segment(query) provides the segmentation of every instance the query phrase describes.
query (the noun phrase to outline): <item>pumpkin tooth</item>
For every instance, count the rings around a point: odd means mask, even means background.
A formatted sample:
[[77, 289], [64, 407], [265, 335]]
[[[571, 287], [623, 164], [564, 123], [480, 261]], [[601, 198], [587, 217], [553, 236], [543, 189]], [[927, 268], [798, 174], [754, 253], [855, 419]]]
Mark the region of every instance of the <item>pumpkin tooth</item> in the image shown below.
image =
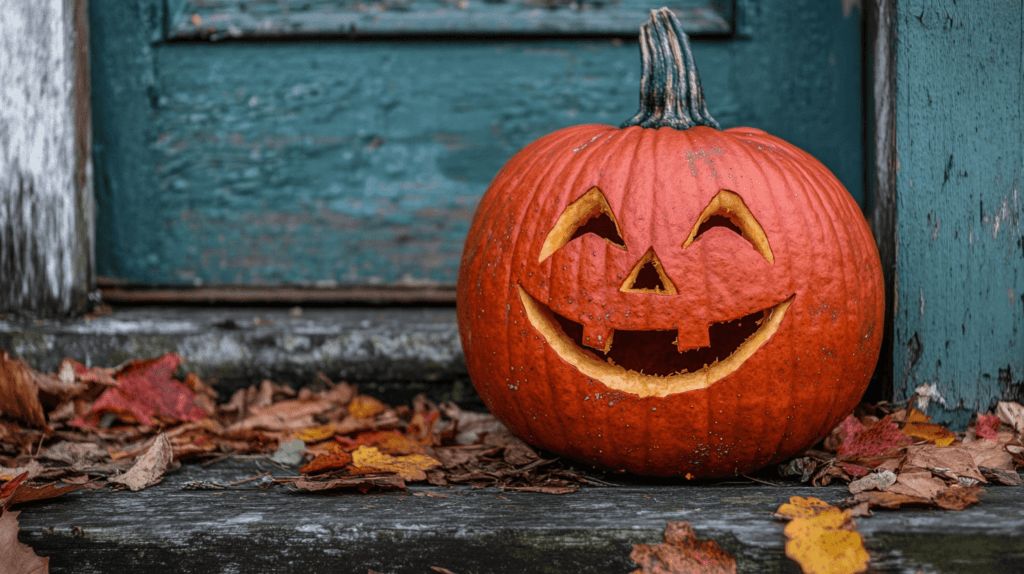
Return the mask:
[[699, 327], [691, 324], [679, 328], [675, 342], [677, 349], [680, 353], [693, 349], [707, 347], [711, 346], [709, 329], [711, 325], [704, 325]]
[[582, 344], [602, 352], [606, 354], [610, 351], [615, 331], [606, 325], [598, 324], [587, 324], [585, 323], [583, 327]]

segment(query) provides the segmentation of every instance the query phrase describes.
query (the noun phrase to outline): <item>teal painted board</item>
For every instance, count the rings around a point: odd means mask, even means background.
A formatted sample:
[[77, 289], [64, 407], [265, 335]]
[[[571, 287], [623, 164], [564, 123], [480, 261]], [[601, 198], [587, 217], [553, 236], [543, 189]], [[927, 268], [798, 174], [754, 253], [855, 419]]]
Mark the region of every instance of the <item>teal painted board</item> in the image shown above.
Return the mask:
[[[93, 0], [93, 70], [98, 200], [97, 257], [99, 275], [141, 284], [384, 285], [453, 285], [471, 213], [493, 175], [521, 146], [558, 128], [579, 123], [619, 124], [633, 115], [638, 105], [639, 55], [636, 42], [605, 38], [575, 39], [307, 41], [243, 42], [153, 42], [161, 18], [156, 2]], [[747, 14], [750, 39], [696, 41], [694, 47], [711, 111], [724, 126], [758, 126], [814, 153], [862, 200], [863, 157], [859, 12], [844, 16], [841, 2], [765, 0]]]
[[1016, 1], [992, 0], [969, 2], [921, 0], [896, 3], [896, 139], [898, 162], [896, 181], [898, 251], [897, 255], [894, 360], [894, 385], [897, 400], [906, 400], [920, 388], [923, 395], [935, 385], [928, 414], [962, 429], [975, 411], [987, 411], [998, 400], [1024, 401], [1024, 232], [1024, 195], [1020, 190], [1024, 173], [1024, 105], [1021, 92], [1024, 75], [1024, 4]]
[[620, 0], [616, 2], [590, 1], [574, 2], [523, 0], [409, 0], [371, 4], [350, 0], [280, 0], [273, 2], [257, 0], [169, 0], [167, 38], [172, 39], [266, 38], [343, 35], [347, 37], [413, 35], [606, 34], [633, 35], [648, 15], [649, 10], [666, 6], [674, 10], [688, 34], [723, 35], [732, 31], [732, 2], [701, 0]]

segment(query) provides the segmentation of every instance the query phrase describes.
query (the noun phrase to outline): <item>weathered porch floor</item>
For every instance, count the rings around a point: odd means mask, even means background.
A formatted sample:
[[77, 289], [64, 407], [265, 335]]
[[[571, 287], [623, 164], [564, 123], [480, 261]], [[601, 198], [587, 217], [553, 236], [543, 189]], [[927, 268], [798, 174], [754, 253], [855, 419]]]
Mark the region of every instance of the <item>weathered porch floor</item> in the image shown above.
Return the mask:
[[[265, 490], [250, 482], [228, 491], [182, 490], [188, 481], [232, 482], [271, 470], [276, 477], [294, 474], [264, 460], [225, 461], [207, 468], [190, 464], [168, 475], [160, 485], [138, 492], [78, 491], [58, 500], [22, 507], [20, 539], [51, 560], [51, 573], [249, 573], [258, 572], [429, 573], [434, 565], [460, 574], [558, 572], [627, 573], [635, 567], [628, 557], [633, 543], [657, 543], [668, 521], [689, 521], [700, 538], [713, 538], [736, 558], [740, 572], [800, 572], [784, 554], [783, 526], [770, 514], [791, 496], [813, 496], [834, 503], [845, 497], [845, 487], [810, 488], [790, 483], [780, 489], [743, 480], [712, 483], [622, 483], [615, 487], [590, 487], [569, 495], [550, 495], [483, 489], [413, 486], [406, 492], [328, 496], [292, 491], [280, 486]], [[1024, 571], [1024, 488], [991, 487], [980, 505], [962, 512], [917, 510], [883, 511], [857, 521], [877, 572], [1018, 573]]]

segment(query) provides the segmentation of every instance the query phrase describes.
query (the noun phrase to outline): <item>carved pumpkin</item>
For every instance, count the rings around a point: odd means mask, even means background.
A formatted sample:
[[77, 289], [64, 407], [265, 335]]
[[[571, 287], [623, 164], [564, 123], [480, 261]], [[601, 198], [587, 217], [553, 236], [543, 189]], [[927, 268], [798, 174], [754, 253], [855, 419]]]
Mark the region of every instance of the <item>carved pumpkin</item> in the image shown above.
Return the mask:
[[640, 29], [643, 71], [640, 113], [621, 128], [589, 124], [561, 130], [526, 146], [496, 176], [477, 209], [463, 255], [457, 294], [459, 325], [470, 378], [487, 405], [513, 432], [532, 444], [601, 466], [652, 475], [726, 476], [746, 472], [787, 458], [821, 439], [854, 408], [867, 386], [880, 350], [884, 304], [880, 263], [872, 236], [856, 203], [833, 174], [806, 152], [751, 127], [721, 130], [707, 112], [687, 40], [672, 12], [662, 9]]

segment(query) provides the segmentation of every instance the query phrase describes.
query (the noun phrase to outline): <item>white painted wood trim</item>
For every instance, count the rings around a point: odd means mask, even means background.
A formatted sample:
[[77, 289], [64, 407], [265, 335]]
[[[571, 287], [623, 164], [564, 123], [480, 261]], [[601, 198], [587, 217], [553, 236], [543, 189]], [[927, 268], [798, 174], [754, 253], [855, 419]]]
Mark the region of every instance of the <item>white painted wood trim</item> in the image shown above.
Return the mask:
[[93, 282], [93, 200], [89, 98], [87, 0], [0, 0], [0, 187], [0, 312], [39, 316], [68, 315], [85, 309]]

